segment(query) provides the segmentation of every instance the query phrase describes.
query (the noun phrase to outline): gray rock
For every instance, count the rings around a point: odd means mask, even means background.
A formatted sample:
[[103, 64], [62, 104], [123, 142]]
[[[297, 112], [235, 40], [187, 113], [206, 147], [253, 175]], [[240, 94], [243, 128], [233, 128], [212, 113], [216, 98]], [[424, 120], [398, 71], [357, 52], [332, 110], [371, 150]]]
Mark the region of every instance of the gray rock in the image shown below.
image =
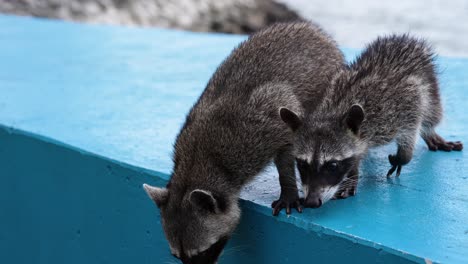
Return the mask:
[[282, 4], [269, 0], [157, 0], [2, 0], [0, 4], [0, 12], [21, 15], [52, 18], [84, 22], [127, 25], [150, 26], [185, 29], [195, 31], [210, 31], [232, 33], [248, 33], [253, 32], [269, 24], [279, 21], [288, 21], [300, 19], [299, 15]]

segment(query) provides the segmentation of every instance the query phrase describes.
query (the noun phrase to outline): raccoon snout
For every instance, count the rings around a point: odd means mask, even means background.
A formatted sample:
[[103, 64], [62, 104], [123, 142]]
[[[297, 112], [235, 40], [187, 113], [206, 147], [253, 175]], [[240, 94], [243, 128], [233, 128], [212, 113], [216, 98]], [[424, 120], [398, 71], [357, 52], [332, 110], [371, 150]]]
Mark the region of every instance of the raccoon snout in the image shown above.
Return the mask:
[[306, 199], [304, 201], [304, 206], [310, 208], [317, 208], [321, 206], [322, 204], [322, 200], [317, 196], [312, 195], [308, 195]]

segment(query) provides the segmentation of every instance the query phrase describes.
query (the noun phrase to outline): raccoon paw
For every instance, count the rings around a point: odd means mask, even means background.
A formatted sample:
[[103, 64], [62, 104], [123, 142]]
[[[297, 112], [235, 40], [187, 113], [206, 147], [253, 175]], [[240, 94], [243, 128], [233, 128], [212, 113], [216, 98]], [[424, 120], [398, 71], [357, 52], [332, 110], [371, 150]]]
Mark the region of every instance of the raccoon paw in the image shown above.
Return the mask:
[[399, 177], [401, 172], [402, 166], [400, 161], [399, 160], [398, 156], [394, 155], [388, 155], [389, 161], [392, 166], [388, 172], [387, 174], [387, 178], [389, 178], [395, 171], [396, 169], [396, 177]]
[[434, 151], [440, 150], [449, 152], [452, 151], [460, 151], [464, 148], [462, 142], [458, 141], [453, 142], [451, 141], [445, 141], [442, 137], [437, 134], [433, 134], [431, 135], [424, 138], [424, 139], [429, 149], [429, 150]]
[[341, 189], [337, 192], [335, 194], [332, 199], [345, 199], [349, 197], [354, 196], [356, 193], [356, 188], [354, 187], [349, 187], [347, 188]]
[[430, 146], [429, 149], [435, 151], [440, 150], [449, 152], [453, 150], [454, 151], [461, 151], [463, 148], [463, 144], [459, 141], [454, 142], [448, 141], [437, 141], [437, 142]]
[[452, 150], [457, 151], [461, 151], [463, 148], [463, 143], [459, 141], [451, 142], [450, 141], [446, 143], [452, 146]]
[[273, 215], [276, 216], [278, 215], [280, 211], [284, 208], [286, 209], [286, 214], [291, 214], [291, 208], [295, 208], [299, 213], [302, 213], [303, 209], [302, 204], [298, 196], [294, 198], [285, 198], [281, 197], [277, 200], [273, 202], [271, 206], [273, 209]]

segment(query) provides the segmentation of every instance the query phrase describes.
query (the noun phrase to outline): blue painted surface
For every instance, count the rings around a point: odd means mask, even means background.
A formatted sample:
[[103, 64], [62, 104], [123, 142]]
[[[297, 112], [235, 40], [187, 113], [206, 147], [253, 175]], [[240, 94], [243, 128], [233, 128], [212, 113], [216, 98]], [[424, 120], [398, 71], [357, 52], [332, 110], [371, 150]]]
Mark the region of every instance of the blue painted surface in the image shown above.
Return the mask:
[[[2, 183], [0, 187], [0, 206], [2, 214], [0, 229], [0, 263], [32, 264], [133, 263], [174, 263], [175, 259], [171, 256], [161, 228], [158, 211], [141, 189], [142, 182], [161, 185], [165, 183], [160, 174], [142, 171], [138, 168], [126, 166], [53, 142], [48, 139], [0, 126], [0, 172]], [[355, 243], [351, 243], [346, 239], [310, 232], [291, 224], [283, 222], [249, 208], [248, 202], [243, 202], [244, 211], [241, 223], [219, 262], [224, 264], [293, 263], [303, 262], [307, 257], [321, 263], [341, 263], [351, 261], [361, 262], [409, 264], [407, 259]], [[340, 248], [338, 255], [335, 248]]]
[[[204, 87], [215, 68], [245, 36], [201, 34], [163, 30], [81, 25], [24, 18], [0, 16], [0, 124], [45, 136], [113, 160], [119, 164], [127, 164], [166, 176], [170, 172], [172, 144], [187, 112]], [[267, 221], [290, 224], [309, 234], [350, 241], [349, 245], [364, 245], [368, 250], [372, 249], [419, 262], [426, 260], [448, 263], [468, 263], [468, 157], [466, 152], [442, 153], [430, 153], [421, 142], [417, 146], [413, 161], [405, 167], [400, 178], [387, 180], [384, 175], [388, 169], [387, 155], [395, 150], [394, 145], [373, 150], [362, 166], [362, 173], [357, 197], [329, 202], [324, 207], [288, 217], [282, 215], [277, 219], [270, 217], [269, 203], [277, 196], [279, 187], [274, 169], [270, 169], [243, 192], [242, 197], [254, 203], [245, 203], [247, 214], [259, 214]], [[444, 137], [468, 142], [467, 94], [463, 91], [468, 85], [468, 60], [439, 58], [441, 86], [446, 118], [438, 130]], [[139, 206], [141, 194], [136, 192], [125, 192], [135, 196]], [[349, 59], [356, 54], [352, 51], [346, 50]], [[146, 203], [144, 207], [153, 213]], [[95, 194], [94, 200], [102, 198]], [[288, 243], [295, 240], [290, 236]]]

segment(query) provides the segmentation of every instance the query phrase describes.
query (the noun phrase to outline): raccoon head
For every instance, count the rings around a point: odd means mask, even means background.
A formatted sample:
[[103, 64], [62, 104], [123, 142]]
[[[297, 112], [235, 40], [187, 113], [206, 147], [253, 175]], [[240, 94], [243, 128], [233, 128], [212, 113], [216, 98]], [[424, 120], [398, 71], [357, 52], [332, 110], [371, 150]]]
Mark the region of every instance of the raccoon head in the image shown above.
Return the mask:
[[355, 180], [352, 174], [356, 173], [361, 159], [367, 148], [367, 144], [360, 137], [360, 128], [364, 118], [364, 113], [363, 108], [359, 105], [353, 105], [344, 115], [337, 117], [328, 113], [314, 113], [303, 121], [295, 113], [283, 108], [280, 112], [284, 112], [281, 117], [296, 133], [294, 144], [294, 154], [302, 183], [304, 195], [304, 206], [314, 208], [319, 207], [324, 203], [333, 198], [338, 191], [352, 180]]
[[162, 226], [169, 244], [172, 255], [179, 259], [185, 264], [208, 263], [206, 264], [216, 263], [223, 249], [238, 223], [240, 216], [240, 212], [238, 204], [235, 198], [229, 200], [223, 196], [210, 192], [212, 191], [197, 189], [186, 191], [182, 188], [177, 188], [173, 185], [166, 188], [159, 188], [144, 184], [143, 186], [148, 195], [156, 204], [160, 210]]

